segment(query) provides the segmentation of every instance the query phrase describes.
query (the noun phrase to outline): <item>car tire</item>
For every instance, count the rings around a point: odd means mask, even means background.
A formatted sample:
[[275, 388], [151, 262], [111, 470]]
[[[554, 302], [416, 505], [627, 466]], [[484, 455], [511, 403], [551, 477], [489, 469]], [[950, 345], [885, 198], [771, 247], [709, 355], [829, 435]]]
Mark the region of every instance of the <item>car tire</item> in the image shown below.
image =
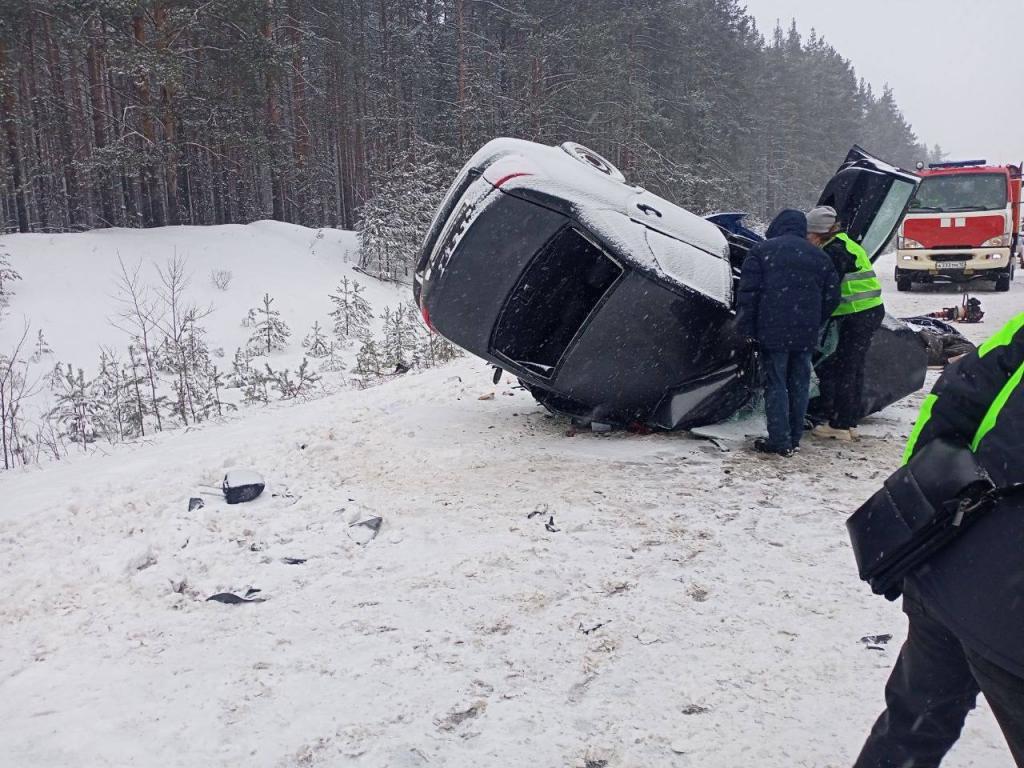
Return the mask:
[[912, 291], [912, 281], [910, 276], [901, 274], [897, 267], [895, 274], [896, 285], [899, 292], [908, 292]]
[[999, 274], [995, 282], [995, 291], [1000, 292], [1006, 292], [1010, 290], [1010, 284], [1012, 277], [1012, 272], [1008, 268], [1007, 270]]

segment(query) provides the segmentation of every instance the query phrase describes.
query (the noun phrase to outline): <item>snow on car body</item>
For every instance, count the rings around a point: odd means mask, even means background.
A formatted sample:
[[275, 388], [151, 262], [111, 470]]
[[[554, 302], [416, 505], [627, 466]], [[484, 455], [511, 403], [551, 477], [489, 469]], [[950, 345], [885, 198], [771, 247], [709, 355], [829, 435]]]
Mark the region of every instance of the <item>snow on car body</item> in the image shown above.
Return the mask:
[[[450, 341], [518, 377], [545, 407], [589, 421], [645, 424], [669, 430], [723, 421], [745, 404], [757, 387], [756, 351], [735, 329], [734, 296], [739, 267], [752, 241], [626, 182], [619, 171], [598, 154], [573, 143], [552, 147], [514, 139], [495, 139], [477, 152], [460, 172], [431, 225], [416, 270], [413, 293], [427, 323]], [[855, 237], [875, 256], [892, 235], [915, 188], [916, 179], [855, 149], [821, 198], [837, 207]], [[891, 402], [922, 385], [925, 365], [915, 386], [903, 381], [880, 399]]]

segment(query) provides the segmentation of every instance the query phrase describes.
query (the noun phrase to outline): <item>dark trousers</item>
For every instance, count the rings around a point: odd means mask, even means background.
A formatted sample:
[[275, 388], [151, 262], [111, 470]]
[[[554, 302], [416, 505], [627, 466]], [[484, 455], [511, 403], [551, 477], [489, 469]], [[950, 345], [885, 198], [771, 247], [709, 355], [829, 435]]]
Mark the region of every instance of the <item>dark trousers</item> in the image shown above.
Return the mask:
[[983, 692], [1007, 741], [1018, 768], [1024, 768], [1024, 680], [992, 663], [962, 645], [952, 631], [930, 614], [916, 595], [904, 595], [904, 609], [909, 619], [909, 633], [885, 689], [886, 709], [876, 722], [853, 768], [935, 768], [958, 738], [968, 712], [974, 708], [977, 694]]
[[839, 317], [839, 339], [835, 353], [818, 367], [820, 398], [816, 405], [815, 412], [828, 420], [832, 427], [846, 429], [857, 426], [862, 410], [865, 360], [874, 335], [884, 319], [885, 311], [883, 306]]
[[765, 404], [769, 444], [773, 449], [782, 450], [798, 447], [801, 439], [808, 402], [811, 369], [811, 351], [764, 351], [761, 356], [766, 379], [765, 388]]

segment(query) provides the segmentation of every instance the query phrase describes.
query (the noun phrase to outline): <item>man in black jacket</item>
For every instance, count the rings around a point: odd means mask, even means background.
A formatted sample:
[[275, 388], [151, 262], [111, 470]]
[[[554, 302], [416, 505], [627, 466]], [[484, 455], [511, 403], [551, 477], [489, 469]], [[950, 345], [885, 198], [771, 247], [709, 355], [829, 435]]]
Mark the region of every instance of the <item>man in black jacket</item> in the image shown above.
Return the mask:
[[[1008, 493], [959, 536], [904, 581], [904, 609], [909, 619], [909, 634], [885, 689], [887, 708], [874, 725], [854, 768], [931, 768], [938, 765], [957, 738], [979, 692], [983, 692], [1005, 736], [1018, 767], [1024, 768], [1024, 489]], [[998, 488], [1024, 484], [1024, 317], [1021, 313], [983, 346], [947, 367], [923, 405], [903, 458], [907, 461], [930, 440], [940, 436], [969, 445]]]
[[759, 342], [766, 380], [765, 397], [768, 438], [754, 441], [755, 451], [789, 456], [799, 447], [808, 400], [812, 352], [817, 345], [821, 328], [839, 302], [839, 278], [824, 252], [806, 242], [807, 224], [805, 213], [795, 210], [782, 210], [765, 233], [768, 239], [752, 248], [743, 263], [737, 301], [739, 331]]

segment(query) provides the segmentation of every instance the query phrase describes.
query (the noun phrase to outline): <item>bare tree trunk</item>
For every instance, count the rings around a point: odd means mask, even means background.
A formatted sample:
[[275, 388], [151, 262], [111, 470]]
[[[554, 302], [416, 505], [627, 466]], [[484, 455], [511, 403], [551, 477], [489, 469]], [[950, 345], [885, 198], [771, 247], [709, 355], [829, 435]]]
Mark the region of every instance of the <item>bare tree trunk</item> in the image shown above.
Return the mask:
[[7, 72], [8, 65], [6, 43], [0, 37], [0, 83], [7, 79], [2, 99], [4, 131], [13, 186], [19, 231], [25, 233], [30, 232], [30, 226], [23, 185], [21, 161], [17, 136], [16, 117], [17, 102], [13, 79]]
[[[165, 83], [161, 88], [161, 98], [163, 109], [162, 120], [164, 132], [164, 143], [166, 148], [165, 167], [165, 180], [167, 203], [166, 223], [173, 225], [180, 225], [180, 218], [178, 192], [177, 122], [174, 105], [174, 94], [171, 86]], [[166, 29], [167, 11], [165, 3], [161, 3], [155, 6], [153, 15], [158, 48], [164, 56], [169, 55], [168, 41], [170, 32]]]
[[466, 68], [465, 45], [464, 0], [456, 0], [456, 10], [458, 46], [457, 101], [458, 105], [459, 145], [460, 154], [465, 153], [466, 131]]
[[[279, 153], [280, 129], [280, 111], [276, 94], [277, 84], [273, 69], [267, 66], [265, 77], [266, 101], [265, 108], [268, 130], [271, 184], [272, 216], [275, 220], [286, 221], [284, 201], [284, 185], [280, 167]], [[261, 29], [261, 34], [268, 44], [273, 43], [273, 24], [274, 0], [266, 0], [266, 17]]]
[[[153, 156], [157, 147], [155, 126], [151, 110], [152, 109], [149, 76], [147, 72], [137, 73], [136, 90], [138, 95], [143, 136], [145, 140], [144, 150], [146, 157], [143, 166], [141, 177], [144, 222], [146, 226], [163, 226], [165, 222], [156, 169], [153, 162]], [[145, 18], [142, 13], [137, 13], [132, 20], [133, 37], [137, 46], [146, 47]]]
[[82, 216], [79, 186], [75, 162], [74, 146], [69, 117], [70, 106], [67, 98], [59, 50], [53, 38], [49, 15], [43, 15], [43, 32], [46, 44], [48, 68], [57, 120], [60, 151], [59, 163], [62, 169], [65, 185], [67, 220], [71, 229], [79, 229], [82, 223]]
[[[93, 22], [87, 56], [87, 69], [94, 147], [102, 151], [107, 145], [104, 115], [105, 103], [102, 70], [103, 47], [102, 33], [98, 19]], [[105, 165], [101, 165], [97, 173], [102, 216], [105, 226], [115, 226], [112, 194], [112, 183], [110, 171]]]

